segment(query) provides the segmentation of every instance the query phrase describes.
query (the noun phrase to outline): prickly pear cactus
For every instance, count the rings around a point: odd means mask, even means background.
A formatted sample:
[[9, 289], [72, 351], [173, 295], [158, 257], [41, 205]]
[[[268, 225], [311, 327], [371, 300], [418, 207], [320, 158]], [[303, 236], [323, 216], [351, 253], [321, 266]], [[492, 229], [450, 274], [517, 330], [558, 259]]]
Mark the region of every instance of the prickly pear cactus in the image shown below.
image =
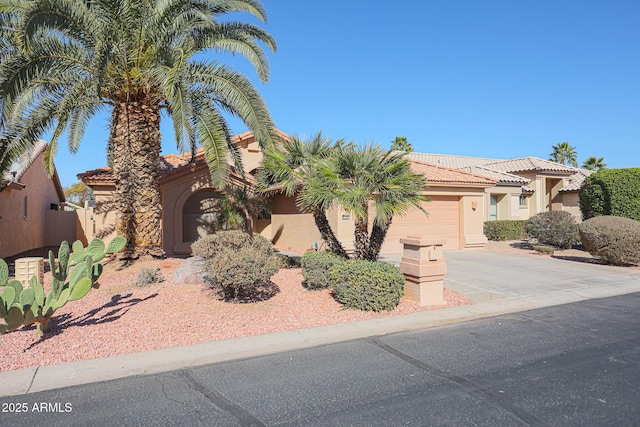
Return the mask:
[[68, 302], [80, 299], [87, 295], [92, 287], [97, 287], [97, 281], [102, 272], [102, 265], [98, 263], [108, 254], [119, 252], [126, 246], [126, 239], [119, 236], [112, 240], [106, 248], [104, 242], [96, 238], [85, 248], [80, 241], [74, 242], [70, 249], [68, 242], [61, 243], [58, 253], [58, 262], [56, 266], [54, 253], [49, 250], [49, 259], [52, 275], [51, 288], [46, 295], [43, 284], [39, 283], [36, 276], [31, 277], [28, 288], [24, 288], [18, 280], [9, 280], [9, 271], [6, 262], [0, 258], [0, 334], [17, 329], [23, 325], [37, 323], [37, 330], [41, 333], [45, 331], [50, 320], [57, 309], [62, 307]]

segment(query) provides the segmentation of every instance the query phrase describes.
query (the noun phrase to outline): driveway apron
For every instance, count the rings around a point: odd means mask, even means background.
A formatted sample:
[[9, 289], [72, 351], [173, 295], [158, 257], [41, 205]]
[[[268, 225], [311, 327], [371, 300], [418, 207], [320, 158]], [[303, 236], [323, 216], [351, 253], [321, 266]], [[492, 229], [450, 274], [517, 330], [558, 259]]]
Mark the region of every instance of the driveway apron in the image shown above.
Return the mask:
[[567, 260], [539, 255], [511, 253], [481, 249], [479, 250], [447, 251], [444, 255], [447, 266], [447, 272], [444, 283], [445, 287], [461, 292], [476, 302], [553, 293], [568, 290], [599, 287], [632, 282], [640, 282], [640, 271], [626, 268], [600, 265], [586, 262]]

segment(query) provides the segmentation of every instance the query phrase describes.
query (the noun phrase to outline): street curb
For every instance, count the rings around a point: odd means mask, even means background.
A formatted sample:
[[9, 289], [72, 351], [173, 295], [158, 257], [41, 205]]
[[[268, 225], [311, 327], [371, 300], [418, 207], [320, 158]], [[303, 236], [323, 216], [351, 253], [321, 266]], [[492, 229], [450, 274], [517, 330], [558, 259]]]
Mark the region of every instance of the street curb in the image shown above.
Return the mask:
[[349, 323], [330, 325], [191, 345], [102, 358], [78, 361], [0, 373], [0, 397], [18, 395], [134, 376], [152, 374], [234, 360], [243, 359], [353, 340], [363, 338], [447, 325], [471, 320], [600, 298], [617, 296], [640, 291], [640, 284], [636, 279], [595, 287], [578, 288], [522, 297], [507, 298], [462, 306]]

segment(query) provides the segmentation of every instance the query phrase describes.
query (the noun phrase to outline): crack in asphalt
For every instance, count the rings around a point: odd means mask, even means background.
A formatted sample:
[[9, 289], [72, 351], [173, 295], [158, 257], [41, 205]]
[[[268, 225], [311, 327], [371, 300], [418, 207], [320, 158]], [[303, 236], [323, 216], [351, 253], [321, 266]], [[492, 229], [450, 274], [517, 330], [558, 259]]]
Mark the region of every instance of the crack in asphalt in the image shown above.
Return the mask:
[[448, 381], [458, 385], [466, 391], [480, 397], [483, 400], [496, 407], [507, 411], [529, 426], [544, 427], [549, 426], [531, 414], [516, 407], [497, 393], [487, 389], [471, 380], [442, 370], [427, 364], [383, 342], [380, 338], [372, 337], [364, 340], [395, 356], [426, 373]]
[[252, 415], [252, 414], [230, 400], [220, 393], [205, 386], [198, 381], [191, 370], [188, 369], [179, 371], [179, 375], [183, 377], [189, 385], [191, 387], [202, 395], [214, 405], [220, 409], [226, 412], [236, 419], [242, 427], [263, 427], [266, 425]]

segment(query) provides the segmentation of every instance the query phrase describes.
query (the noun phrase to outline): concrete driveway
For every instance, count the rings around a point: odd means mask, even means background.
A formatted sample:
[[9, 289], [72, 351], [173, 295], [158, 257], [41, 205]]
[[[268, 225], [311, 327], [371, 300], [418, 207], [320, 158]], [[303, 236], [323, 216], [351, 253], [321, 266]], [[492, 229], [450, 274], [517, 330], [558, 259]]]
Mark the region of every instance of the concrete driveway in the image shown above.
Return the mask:
[[640, 270], [600, 265], [536, 255], [502, 252], [483, 249], [479, 250], [449, 251], [444, 253], [448, 269], [444, 283], [445, 287], [461, 292], [476, 302], [480, 302], [505, 298], [531, 296], [569, 290], [600, 287], [635, 282], [640, 284]]

